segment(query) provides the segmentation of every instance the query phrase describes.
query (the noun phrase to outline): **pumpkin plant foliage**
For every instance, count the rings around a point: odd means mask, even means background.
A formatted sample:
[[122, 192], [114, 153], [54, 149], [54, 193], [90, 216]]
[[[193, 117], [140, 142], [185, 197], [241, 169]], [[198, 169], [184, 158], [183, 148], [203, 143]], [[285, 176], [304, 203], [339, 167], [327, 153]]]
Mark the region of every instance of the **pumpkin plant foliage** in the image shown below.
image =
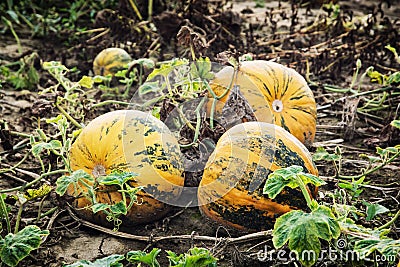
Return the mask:
[[369, 203], [365, 201], [362, 202], [367, 206], [367, 215], [366, 220], [368, 221], [372, 220], [375, 216], [379, 214], [388, 212], [390, 210], [385, 207], [377, 203]]
[[128, 252], [126, 257], [129, 262], [132, 263], [138, 263], [138, 266], [141, 266], [141, 262], [151, 267], [159, 267], [160, 265], [156, 258], [161, 251], [161, 249], [155, 248], [153, 248], [151, 252], [147, 253], [144, 251], [139, 250], [137, 251], [132, 251]]
[[385, 257], [388, 262], [392, 263], [399, 257], [400, 253], [400, 240], [396, 240], [386, 236], [390, 233], [390, 229], [382, 228], [384, 229], [379, 228], [373, 229], [367, 228], [360, 225], [355, 224], [353, 220], [348, 218], [340, 223], [341, 228], [348, 233], [352, 233], [352, 235], [348, 235], [349, 242], [354, 243], [353, 249], [360, 257], [360, 259], [364, 259], [378, 252]]
[[316, 186], [320, 186], [326, 183], [322, 180], [313, 174], [304, 173], [302, 167], [294, 165], [287, 168], [280, 169], [269, 175], [264, 187], [263, 193], [274, 199], [286, 186], [293, 188], [300, 187], [311, 211], [310, 214], [300, 210], [293, 210], [281, 216], [276, 220], [273, 231], [273, 243], [275, 248], [279, 248], [288, 243], [290, 249], [296, 252], [299, 261], [306, 266], [312, 266], [318, 259], [321, 248], [320, 238], [327, 241], [338, 238], [341, 232], [339, 223], [329, 207], [323, 206], [319, 206], [317, 202], [311, 199], [305, 185], [310, 183]]
[[97, 184], [102, 185], [117, 186], [122, 195], [122, 200], [116, 203], [111, 204], [103, 203], [98, 203], [96, 199], [95, 187], [91, 185], [94, 181], [94, 177], [80, 169], [73, 172], [69, 175], [65, 175], [56, 180], [57, 186], [56, 191], [61, 197], [66, 193], [69, 186], [73, 185], [75, 192], [84, 192], [87, 190], [79, 190], [79, 187], [84, 187], [88, 190], [85, 196], [92, 204], [91, 209], [93, 213], [104, 211], [107, 215], [107, 220], [114, 222], [115, 230], [119, 227], [121, 221], [118, 217], [122, 215], [126, 215], [131, 207], [137, 202], [137, 198], [136, 194], [142, 187], [133, 187], [129, 185], [129, 182], [133, 180], [137, 175], [136, 173], [128, 172], [114, 171], [107, 175], [97, 178]]
[[16, 233], [17, 234], [10, 233], [4, 237], [4, 239], [0, 236], [0, 258], [2, 262], [9, 266], [17, 266], [20, 261], [30, 254], [32, 250], [38, 249], [42, 242], [41, 237], [49, 234], [49, 230], [42, 230], [38, 227], [34, 225], [28, 225], [23, 229]]
[[208, 249], [204, 248], [192, 247], [188, 252], [183, 254], [179, 254], [179, 255], [172, 251], [166, 251], [168, 255], [170, 266], [179, 267], [184, 267], [188, 266], [193, 267], [217, 267], [217, 259], [212, 255]]
[[310, 183], [316, 186], [320, 186], [326, 184], [325, 182], [316, 176], [308, 173], [304, 173], [301, 166], [294, 165], [287, 168], [278, 169], [274, 173], [270, 175], [264, 187], [264, 194], [268, 194], [268, 198], [269, 197], [273, 199], [282, 191], [285, 186], [287, 186], [291, 188], [295, 188], [299, 186], [300, 181], [305, 184], [309, 184]]
[[302, 211], [291, 211], [283, 215], [277, 219], [274, 227], [272, 240], [275, 248], [279, 248], [288, 243], [289, 248], [293, 251], [295, 251], [299, 261], [306, 266], [312, 266], [318, 259], [321, 248], [321, 243], [319, 239], [329, 241], [333, 239], [337, 239], [340, 235], [340, 227], [332, 211], [327, 206], [320, 206], [309, 214]]
[[76, 191], [78, 187], [82, 185], [87, 187], [88, 188], [90, 187], [87, 182], [93, 182], [94, 178], [89, 174], [82, 170], [78, 170], [73, 172], [69, 175], [64, 175], [57, 179], [56, 184], [57, 185], [56, 189], [56, 193], [63, 197], [71, 183], [72, 184], [74, 185], [75, 192]]
[[[375, 229], [371, 229], [358, 225], [344, 214], [338, 209], [320, 205], [309, 197], [309, 193], [305, 189], [306, 183], [311, 183], [317, 186], [323, 185], [324, 181], [319, 178], [309, 174], [304, 174], [300, 166], [291, 166], [291, 167], [280, 169], [269, 175], [268, 179], [264, 187], [264, 194], [268, 194], [271, 198], [277, 195], [286, 186], [299, 186], [302, 190], [311, 212], [307, 213], [301, 210], [293, 210], [279, 217], [274, 225], [272, 242], [276, 248], [280, 248], [286, 244], [288, 244], [289, 249], [295, 252], [298, 260], [305, 266], [311, 266], [316, 263], [321, 251], [321, 239], [329, 242], [333, 239], [338, 239], [341, 234], [345, 234], [349, 244], [352, 244], [351, 250], [355, 252], [359, 260], [365, 260], [370, 255], [377, 252], [384, 256], [388, 262], [394, 262], [400, 251], [400, 241], [387, 237], [390, 230], [386, 228], [391, 224], [386, 224]], [[378, 214], [388, 211], [386, 208], [378, 204], [371, 204], [367, 203], [367, 219], [371, 219]], [[397, 215], [392, 220], [394, 221]]]
[[[130, 251], [125, 255], [120, 255], [116, 254], [104, 257], [93, 262], [86, 260], [82, 260], [68, 265], [64, 265], [64, 267], [109, 267], [136, 266], [160, 267], [161, 266], [157, 259], [157, 258], [161, 251], [159, 248], [154, 248], [149, 252], [141, 250]], [[170, 267], [216, 267], [218, 259], [213, 256], [210, 250], [198, 247], [194, 247], [185, 252], [180, 254], [167, 250], [166, 252]], [[124, 265], [121, 261], [127, 261], [129, 265]]]
[[99, 259], [98, 259], [93, 262], [86, 260], [79, 261], [69, 265], [64, 265], [64, 267], [121, 267], [124, 265], [123, 264], [119, 262], [121, 261], [125, 258], [124, 255], [121, 255], [115, 254]]

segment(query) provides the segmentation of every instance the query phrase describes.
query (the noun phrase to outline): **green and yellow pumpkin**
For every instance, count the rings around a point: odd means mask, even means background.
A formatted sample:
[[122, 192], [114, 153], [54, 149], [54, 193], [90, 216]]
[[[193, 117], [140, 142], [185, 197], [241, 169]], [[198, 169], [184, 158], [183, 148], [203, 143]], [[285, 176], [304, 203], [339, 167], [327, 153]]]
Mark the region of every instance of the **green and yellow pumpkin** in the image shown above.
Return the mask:
[[93, 62], [93, 70], [95, 75], [104, 75], [110, 74], [114, 75], [116, 73], [120, 70], [126, 68], [127, 64], [132, 61], [131, 57], [124, 49], [118, 48], [108, 48], [101, 51], [95, 58]]
[[[200, 208], [203, 214], [217, 222], [240, 230], [253, 231], [272, 229], [276, 218], [293, 209], [307, 209], [307, 203], [300, 189], [285, 188], [275, 199], [269, 199], [267, 195], [263, 195], [263, 188], [269, 174], [278, 169], [296, 165], [302, 166], [305, 172], [318, 175], [317, 169], [307, 148], [294, 136], [279, 126], [262, 122], [245, 122], [231, 128], [221, 136], [205, 167], [198, 191], [198, 200]], [[317, 188], [309, 186], [310, 197], [315, 198], [317, 193]]]
[[304, 78], [294, 70], [274, 62], [262, 60], [249, 61], [241, 62], [236, 73], [233, 67], [226, 67], [217, 73], [210, 85], [216, 96], [221, 97], [216, 107], [216, 112], [221, 113], [223, 107], [232, 91], [233, 85], [237, 85], [240, 91], [253, 110], [254, 114], [258, 121], [273, 123], [282, 127], [308, 146], [313, 142], [316, 130], [316, 103], [312, 92]]
[[[150, 222], [162, 218], [170, 209], [169, 203], [180, 196], [184, 182], [183, 173], [183, 166], [181, 159], [180, 149], [176, 139], [167, 128], [163, 122], [147, 113], [134, 110], [119, 110], [104, 114], [94, 119], [84, 128], [71, 147], [70, 152], [70, 166], [73, 171], [82, 170], [96, 178], [94, 183], [86, 182], [91, 186], [96, 183], [96, 179], [110, 173], [115, 170], [123, 172], [133, 172], [138, 174], [130, 185], [144, 187], [137, 194], [137, 204], [133, 205], [126, 216], [122, 219], [123, 225], [127, 226]], [[86, 187], [75, 187], [71, 184], [66, 193], [73, 198], [72, 204], [80, 217], [98, 224], [107, 225], [105, 215], [101, 212], [93, 214], [90, 208], [92, 204], [84, 195], [87, 191]], [[96, 187], [95, 196], [98, 203], [115, 204], [122, 200], [122, 194], [113, 186], [103, 185]]]

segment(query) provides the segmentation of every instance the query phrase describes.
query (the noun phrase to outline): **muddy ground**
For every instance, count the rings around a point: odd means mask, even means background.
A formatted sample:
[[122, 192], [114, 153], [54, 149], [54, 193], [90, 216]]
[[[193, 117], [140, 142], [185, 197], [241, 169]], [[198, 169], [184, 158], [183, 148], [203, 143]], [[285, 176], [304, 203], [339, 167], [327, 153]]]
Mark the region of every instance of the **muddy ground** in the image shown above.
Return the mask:
[[[2, 81], [0, 92], [0, 169], [9, 168], [21, 160], [29, 148], [27, 136], [35, 132], [38, 116], [51, 117], [59, 113], [51, 104], [55, 97], [50, 94], [38, 96], [38, 92], [55, 84], [54, 79], [40, 66], [43, 61], [60, 61], [69, 68], [76, 67], [80, 70], [67, 76], [75, 82], [83, 75], [92, 75], [92, 62], [95, 55], [105, 47], [122, 46], [135, 58], [149, 57], [157, 61], [190, 56], [189, 49], [180, 43], [176, 36], [181, 25], [189, 25], [204, 41], [198, 42], [197, 53], [222, 63], [229, 56], [237, 57], [247, 53], [258, 59], [271, 59], [294, 68], [309, 79], [318, 104], [318, 123], [315, 143], [311, 149], [312, 154], [320, 145], [332, 152], [337, 145], [342, 149], [344, 159], [342, 169], [345, 175], [356, 174], [369, 163], [358, 155], [363, 154], [374, 155], [376, 146], [386, 147], [400, 144], [399, 132], [389, 125], [392, 120], [398, 118], [400, 100], [398, 84], [394, 84], [383, 104], [387, 107], [377, 111], [357, 112], [356, 108], [367, 104], [368, 97], [359, 97], [355, 103], [347, 100], [348, 92], [336, 92], [328, 88], [349, 88], [358, 59], [362, 60], [361, 74], [370, 66], [382, 73], [392, 73], [400, 70], [400, 65], [385, 47], [388, 43], [400, 52], [400, 1], [359, 1], [338, 1], [340, 8], [339, 18], [333, 18], [332, 11], [316, 2], [299, 4], [282, 1], [266, 1], [262, 7], [255, 6], [257, 1], [193, 1], [188, 10], [162, 6], [155, 8], [153, 19], [155, 30], [149, 30], [150, 22], [136, 23], [127, 10], [127, 1], [122, 1], [112, 10], [105, 10], [98, 14], [95, 21], [87, 26], [88, 29], [110, 28], [102, 37], [97, 32], [75, 35], [49, 33], [41, 36], [32, 36], [27, 27], [19, 26], [15, 28], [20, 38], [23, 51], [19, 51], [15, 39], [9, 29], [0, 38], [0, 66], [34, 54], [32, 66], [39, 72], [39, 82], [29, 88], [17, 89], [9, 82]], [[164, 220], [127, 230], [129, 234], [106, 231], [72, 216], [54, 192], [41, 201], [27, 205], [22, 215], [22, 225], [34, 222], [39, 208], [46, 211], [60, 205], [56, 211], [36, 222], [41, 228], [50, 230], [50, 234], [41, 247], [21, 262], [19, 266], [60, 266], [80, 260], [93, 260], [113, 254], [124, 254], [129, 251], [149, 249], [156, 247], [163, 249], [159, 259], [162, 266], [168, 265], [165, 250], [183, 252], [195, 245], [209, 248], [219, 260], [218, 266], [300, 266], [294, 261], [273, 259], [263, 263], [256, 258], [259, 250], [272, 249], [271, 237], [268, 233], [243, 240], [235, 239], [247, 234], [222, 227], [203, 217], [197, 208], [174, 208]], [[394, 214], [399, 208], [400, 174], [400, 163], [398, 159], [365, 179], [368, 186], [359, 197], [353, 200], [352, 205], [364, 209], [363, 200], [384, 205]], [[31, 173], [40, 174], [40, 166], [35, 158], [31, 156], [18, 169], [30, 172], [0, 172], [0, 189], [5, 190], [33, 180]], [[337, 181], [328, 178], [334, 174], [334, 168], [330, 162], [317, 163], [321, 177], [327, 177], [328, 185], [321, 188], [321, 201], [332, 202], [327, 194], [338, 189]], [[92, 110], [83, 110], [86, 122], [106, 111], [124, 108], [118, 105], [112, 105]], [[372, 262], [350, 263], [343, 261], [330, 261], [326, 259], [316, 266], [373, 266]], [[357, 223], [373, 227], [391, 219], [387, 214], [383, 214], [376, 220], [366, 222], [362, 217]], [[384, 87], [365, 78], [361, 87], [362, 92]], [[398, 222], [391, 227], [390, 237], [399, 239], [400, 232]], [[45, 181], [54, 186], [57, 176], [49, 176]], [[391, 266], [386, 261], [378, 266]], [[18, 210], [15, 204], [12, 214]], [[163, 240], [158, 237], [169, 237]]]

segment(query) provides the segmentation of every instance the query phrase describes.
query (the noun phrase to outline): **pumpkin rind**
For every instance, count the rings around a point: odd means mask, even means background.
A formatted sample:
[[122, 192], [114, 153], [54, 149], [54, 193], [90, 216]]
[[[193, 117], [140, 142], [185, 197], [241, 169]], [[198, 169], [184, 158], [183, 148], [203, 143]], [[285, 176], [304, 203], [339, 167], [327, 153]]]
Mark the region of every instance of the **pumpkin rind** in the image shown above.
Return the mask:
[[95, 58], [93, 64], [93, 70], [95, 75], [104, 75], [111, 74], [113, 75], [124, 68], [132, 60], [130, 55], [124, 50], [120, 48], [108, 48], [101, 51]]
[[[298, 138], [300, 141], [308, 146], [313, 142], [316, 130], [316, 103], [312, 92], [304, 78], [294, 70], [277, 63], [263, 60], [241, 62], [237, 74], [232, 67], [226, 67], [216, 74], [215, 78], [210, 85], [212, 89], [217, 96], [221, 96], [233, 81], [233, 85], [238, 85], [241, 92], [252, 108], [258, 121], [273, 123], [282, 127]], [[229, 93], [220, 99], [220, 105], [217, 104], [216, 111], [221, 112], [223, 104], [228, 100]]]
[[[183, 174], [183, 166], [179, 146], [175, 138], [161, 121], [146, 113], [134, 110], [120, 110], [107, 113], [96, 118], [84, 128], [70, 149], [70, 166], [73, 171], [81, 169], [95, 177], [99, 175], [109, 174], [114, 170], [133, 172], [138, 174], [131, 186], [143, 186], [143, 190], [138, 191], [138, 204], [133, 206], [123, 220], [123, 225], [128, 226], [153, 221], [161, 218], [168, 212], [170, 207], [167, 203], [179, 197], [184, 183]], [[94, 214], [87, 207], [91, 205], [90, 201], [83, 196], [81, 191], [74, 191], [72, 184], [67, 191], [69, 195], [75, 197], [73, 204], [79, 216], [96, 223], [107, 225], [104, 213]], [[100, 186], [96, 194], [97, 202], [112, 204], [121, 201], [122, 195], [112, 186]]]
[[[299, 140], [282, 128], [272, 124], [260, 122], [246, 122], [233, 127], [223, 134], [217, 144], [206, 165], [198, 191], [198, 199], [201, 212], [215, 221], [237, 229], [255, 231], [271, 229], [277, 217], [293, 209], [307, 209], [307, 204], [300, 189], [285, 188], [275, 199], [270, 199], [262, 192], [268, 174], [278, 169], [296, 165], [302, 166], [305, 171], [318, 176], [318, 172], [307, 149]], [[315, 187], [309, 187], [311, 196], [315, 198], [317, 192]]]

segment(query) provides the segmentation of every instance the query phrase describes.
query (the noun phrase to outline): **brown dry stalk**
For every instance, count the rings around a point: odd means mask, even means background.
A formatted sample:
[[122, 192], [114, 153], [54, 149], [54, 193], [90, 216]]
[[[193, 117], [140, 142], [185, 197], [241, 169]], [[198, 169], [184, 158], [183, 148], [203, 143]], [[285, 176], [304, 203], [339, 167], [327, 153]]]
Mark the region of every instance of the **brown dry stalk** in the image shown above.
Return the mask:
[[157, 243], [162, 241], [175, 240], [193, 240], [198, 241], [219, 242], [224, 241], [225, 245], [230, 245], [237, 244], [254, 240], [265, 238], [272, 235], [272, 230], [262, 231], [254, 233], [247, 234], [239, 237], [214, 237], [210, 236], [190, 235], [181, 235], [159, 236], [143, 236], [137, 235], [121, 232], [117, 232], [112, 230], [92, 223], [81, 219], [77, 217], [69, 207], [66, 208], [72, 218], [82, 225], [99, 231], [114, 236], [127, 239], [152, 243]]

